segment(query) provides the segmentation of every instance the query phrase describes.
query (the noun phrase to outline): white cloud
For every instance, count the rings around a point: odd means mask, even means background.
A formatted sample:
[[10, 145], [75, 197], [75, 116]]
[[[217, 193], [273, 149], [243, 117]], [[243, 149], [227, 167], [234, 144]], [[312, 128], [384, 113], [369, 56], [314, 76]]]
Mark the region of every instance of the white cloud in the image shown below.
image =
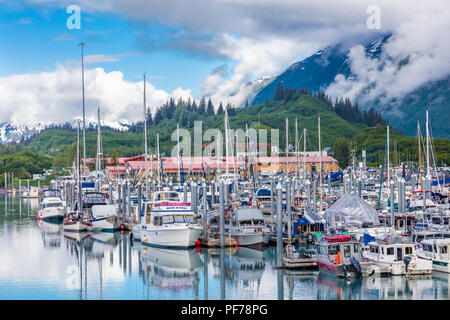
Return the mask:
[[243, 104], [248, 96], [255, 91], [255, 86], [259, 82], [248, 83], [254, 79], [269, 75], [273, 75], [295, 61], [300, 51], [311, 53], [308, 49], [304, 48], [310, 44], [296, 42], [287, 38], [268, 38], [261, 41], [255, 40], [248, 38], [239, 38], [228, 34], [224, 34], [214, 40], [219, 48], [220, 53], [232, 60], [239, 61], [231, 70], [231, 77], [228, 76], [228, 72], [223, 72], [223, 69], [217, 68], [211, 73], [206, 76], [201, 86], [203, 95], [211, 97], [213, 102], [217, 104], [221, 101], [239, 106]]
[[113, 55], [99, 54], [96, 54], [92, 55], [88, 55], [84, 57], [84, 63], [87, 65], [99, 63], [115, 62], [119, 60], [119, 58], [118, 57]]
[[[4, 119], [16, 124], [31, 124], [41, 121], [59, 123], [78, 118], [82, 115], [81, 69], [60, 65], [54, 71], [29, 74], [9, 75], [0, 78], [0, 119]], [[101, 68], [85, 69], [85, 93], [86, 117], [88, 121], [96, 121], [96, 114], [97, 106], [100, 105], [103, 120], [107, 122], [127, 122], [140, 121], [142, 117], [143, 81], [133, 82], [124, 80], [122, 72], [118, 71], [106, 72]], [[169, 93], [155, 88], [151, 83], [147, 82], [146, 90], [147, 100], [147, 107], [153, 111], [172, 96], [178, 99], [180, 97], [186, 98], [191, 96], [191, 91], [180, 87]]]
[[[382, 105], [393, 107], [392, 103], [395, 99], [399, 100], [407, 94], [417, 89], [426, 83], [442, 79], [450, 75], [450, 44], [445, 30], [450, 30], [450, 20], [445, 12], [440, 8], [431, 6], [428, 10], [411, 17], [409, 21], [403, 23], [395, 30], [393, 35], [385, 45], [379, 59], [372, 59], [366, 55], [361, 46], [356, 46], [351, 49], [349, 59], [351, 70], [353, 77], [347, 79], [340, 75], [334, 80], [336, 81], [327, 88], [327, 93], [333, 96], [348, 96], [352, 99], [364, 103], [379, 99]], [[391, 112], [399, 113], [399, 110], [392, 110]]]
[[53, 38], [54, 41], [73, 41], [74, 39], [72, 35], [68, 33], [62, 33], [64, 34], [60, 34]]

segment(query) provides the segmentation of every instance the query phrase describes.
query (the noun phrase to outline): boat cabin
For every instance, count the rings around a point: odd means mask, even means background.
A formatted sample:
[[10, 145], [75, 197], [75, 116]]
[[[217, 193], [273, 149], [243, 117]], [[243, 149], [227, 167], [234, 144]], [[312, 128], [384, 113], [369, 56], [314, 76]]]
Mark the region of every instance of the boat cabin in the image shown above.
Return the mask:
[[317, 242], [316, 247], [316, 254], [327, 258], [331, 261], [336, 259], [340, 251], [341, 261], [336, 261], [336, 264], [350, 264], [350, 258], [355, 256], [358, 261], [362, 260], [361, 250], [358, 242], [349, 235], [335, 235], [331, 236], [324, 236]]
[[421, 242], [421, 248], [423, 252], [423, 254], [430, 258], [435, 258], [439, 260], [450, 260], [450, 239], [435, 239], [433, 240], [425, 240]]
[[377, 242], [370, 242], [368, 245], [368, 251], [371, 253], [369, 254], [378, 256], [378, 260], [383, 260], [387, 262], [403, 262], [403, 258], [406, 256], [415, 256], [415, 249], [414, 244], [410, 243], [401, 243], [381, 244]]

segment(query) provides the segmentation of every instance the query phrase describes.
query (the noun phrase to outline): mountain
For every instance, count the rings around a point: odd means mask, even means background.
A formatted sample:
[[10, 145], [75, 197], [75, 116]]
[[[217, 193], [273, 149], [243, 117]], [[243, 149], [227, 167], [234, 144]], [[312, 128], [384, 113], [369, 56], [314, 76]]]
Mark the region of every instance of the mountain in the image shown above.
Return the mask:
[[[6, 145], [11, 143], [20, 142], [28, 139], [44, 131], [52, 128], [69, 127], [76, 129], [77, 127], [77, 120], [74, 119], [72, 122], [68, 122], [64, 124], [57, 124], [49, 122], [45, 123], [39, 122], [32, 125], [16, 125], [9, 122], [4, 122], [0, 123], [0, 144]], [[124, 123], [120, 122], [102, 121], [102, 127], [108, 127], [117, 130], [123, 131], [127, 131], [131, 125], [131, 124]], [[97, 122], [86, 122], [86, 129], [97, 129]]]
[[27, 125], [15, 125], [8, 122], [2, 122], [0, 125], [0, 143], [7, 144], [16, 142], [20, 142], [22, 139], [26, 139], [46, 129], [51, 123], [43, 123], [39, 122], [33, 125], [25, 126]]
[[[379, 94], [375, 100], [366, 96], [377, 83], [367, 83], [354, 102], [358, 102], [360, 109], [367, 110], [373, 107], [397, 129], [410, 136], [416, 135], [418, 119], [424, 126], [425, 110], [429, 109], [430, 121], [434, 137], [450, 139], [450, 124], [448, 120], [450, 116], [450, 77], [437, 81], [427, 82], [411, 92], [404, 95], [400, 98], [387, 98]], [[343, 43], [335, 46], [331, 46], [319, 51], [307, 58], [293, 64], [257, 93], [251, 104], [263, 103], [267, 99], [273, 99], [277, 85], [280, 84], [284, 87], [304, 88], [314, 92], [326, 90], [339, 79], [352, 80], [357, 77], [352, 72], [349, 56], [351, 46]], [[374, 60], [379, 58], [386, 44], [391, 38], [392, 34], [388, 34], [366, 43], [362, 43], [366, 57]], [[397, 70], [408, 64], [410, 59], [406, 58], [397, 64]], [[379, 68], [384, 68], [381, 63]], [[380, 81], [385, 81], [381, 77]]]
[[[260, 90], [252, 101], [252, 104], [264, 103], [266, 98], [272, 100], [278, 83], [281, 83], [285, 87], [293, 87], [297, 89], [302, 88], [315, 92], [320, 90], [324, 91], [334, 80], [337, 74], [342, 74], [346, 77], [352, 76], [348, 60], [349, 45], [343, 44], [337, 45], [328, 47], [315, 53], [311, 56], [301, 61], [294, 63], [265, 87]], [[390, 35], [386, 35], [371, 42], [365, 46], [365, 53], [372, 58], [376, 58], [380, 55], [383, 44], [389, 39]]]

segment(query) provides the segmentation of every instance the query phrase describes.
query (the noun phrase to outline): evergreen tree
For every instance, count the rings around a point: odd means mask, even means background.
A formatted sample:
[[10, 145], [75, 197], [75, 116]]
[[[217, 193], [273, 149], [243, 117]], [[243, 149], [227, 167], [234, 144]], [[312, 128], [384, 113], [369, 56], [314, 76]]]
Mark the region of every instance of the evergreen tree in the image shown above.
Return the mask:
[[284, 99], [283, 98], [283, 88], [281, 84], [279, 82], [276, 89], [276, 90], [274, 94], [274, 99], [272, 100], [277, 101]]
[[341, 137], [339, 137], [336, 141], [333, 149], [334, 153], [334, 157], [338, 162], [339, 167], [344, 168], [348, 166], [350, 158], [350, 148], [349, 144], [347, 140]]
[[198, 113], [202, 115], [206, 113], [206, 104], [204, 96], [201, 101], [198, 109]]
[[216, 114], [214, 112], [214, 107], [211, 101], [211, 98], [209, 98], [207, 107], [206, 111], [206, 115], [212, 115]]
[[224, 109], [221, 101], [219, 107], [217, 111], [217, 115], [222, 114], [224, 113]]

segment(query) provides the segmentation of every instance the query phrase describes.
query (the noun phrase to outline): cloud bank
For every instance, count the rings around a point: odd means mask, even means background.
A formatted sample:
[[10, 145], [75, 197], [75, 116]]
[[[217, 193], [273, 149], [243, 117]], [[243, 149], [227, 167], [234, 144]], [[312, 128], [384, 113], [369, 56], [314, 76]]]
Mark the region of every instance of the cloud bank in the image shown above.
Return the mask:
[[[265, 82], [252, 80], [275, 75], [300, 58], [304, 58], [329, 45], [349, 41], [356, 43], [386, 32], [392, 32], [394, 36], [378, 60], [369, 60], [359, 46], [352, 47], [349, 58], [354, 78], [349, 80], [339, 76], [326, 92], [334, 96], [347, 96], [365, 101], [375, 98], [389, 99], [403, 96], [428, 81], [441, 78], [449, 73], [449, 43], [445, 36], [449, 26], [450, 1], [446, 0], [421, 1], [417, 0], [342, 0], [338, 1], [296, 0], [198, 0], [194, 1], [176, 0], [157, 1], [141, 0], [79, 0], [75, 3], [80, 6], [82, 14], [110, 13], [119, 15], [130, 22], [139, 36], [137, 45], [144, 50], [152, 50], [162, 48], [187, 52], [204, 58], [217, 57], [230, 62], [225, 65], [219, 65], [206, 75], [201, 86], [201, 95], [210, 96], [217, 107], [218, 101], [229, 102], [237, 106], [241, 105]], [[89, 73], [97, 75], [90, 85], [89, 99], [111, 106], [109, 116], [118, 120], [129, 117], [131, 121], [138, 118], [139, 83], [124, 82], [120, 72], [102, 73], [95, 69]], [[29, 81], [30, 91], [36, 94], [33, 101], [30, 92], [14, 104], [35, 106], [39, 110], [47, 107], [38, 107], [38, 103], [50, 103], [55, 110], [57, 103], [65, 101], [60, 93], [44, 86], [44, 91], [39, 90], [41, 84], [37, 81], [34, 88]], [[62, 9], [75, 2], [71, 0], [27, 0], [31, 6]], [[380, 7], [381, 29], [368, 29], [367, 24], [368, 17], [367, 8], [373, 5]], [[170, 94], [154, 88], [152, 106], [173, 94], [190, 94], [189, 90], [179, 88]], [[168, 30], [156, 38], [152, 28], [155, 23], [166, 26]], [[69, 104], [80, 108], [75, 102], [80, 90], [66, 85], [76, 93]], [[65, 73], [59, 68], [51, 75], [55, 78], [63, 77]], [[399, 63], [407, 58], [409, 62], [402, 68], [398, 68]], [[20, 97], [23, 90], [11, 93]], [[111, 57], [94, 57], [104, 61]], [[44, 92], [57, 95], [43, 97]], [[31, 120], [32, 111], [24, 117]], [[104, 87], [115, 85], [113, 91]], [[127, 114], [125, 105], [132, 110]], [[101, 97], [100, 94], [106, 94], [111, 97]], [[100, 80], [109, 82], [105, 86]], [[2, 109], [0, 116], [6, 114]], [[39, 75], [48, 78], [44, 73]], [[20, 120], [20, 116], [13, 117]]]
[[[38, 121], [60, 123], [82, 117], [81, 68], [74, 68], [69, 66], [59, 65], [54, 71], [31, 74], [23, 74], [0, 77], [0, 119], [7, 119], [14, 124], [23, 125], [32, 124]], [[143, 81], [133, 82], [124, 80], [122, 72], [118, 71], [106, 72], [101, 68], [85, 69], [85, 95], [86, 117], [87, 121], [96, 121], [96, 109], [100, 106], [102, 118], [105, 122], [117, 122], [130, 123], [134, 121], [141, 121], [143, 117]], [[146, 87], [147, 108], [153, 111], [171, 97], [180, 98], [186, 98], [191, 97], [191, 91], [180, 87], [169, 93], [155, 88], [151, 83], [147, 82]]]
[[[412, 19], [400, 25], [393, 35], [383, 47], [382, 53], [378, 59], [369, 57], [364, 51], [363, 47], [359, 45], [352, 47], [348, 56], [351, 69], [352, 77], [346, 79], [341, 75], [337, 76], [334, 83], [329, 86], [326, 91], [330, 96], [347, 96], [362, 103], [366, 103], [376, 100], [382, 105], [396, 106], [391, 102], [401, 100], [402, 97], [428, 83], [446, 78], [450, 75], [450, 44], [445, 30], [450, 30], [450, 20], [447, 13], [436, 7], [432, 9], [417, 15]], [[390, 111], [399, 114], [402, 112], [394, 109]]]

